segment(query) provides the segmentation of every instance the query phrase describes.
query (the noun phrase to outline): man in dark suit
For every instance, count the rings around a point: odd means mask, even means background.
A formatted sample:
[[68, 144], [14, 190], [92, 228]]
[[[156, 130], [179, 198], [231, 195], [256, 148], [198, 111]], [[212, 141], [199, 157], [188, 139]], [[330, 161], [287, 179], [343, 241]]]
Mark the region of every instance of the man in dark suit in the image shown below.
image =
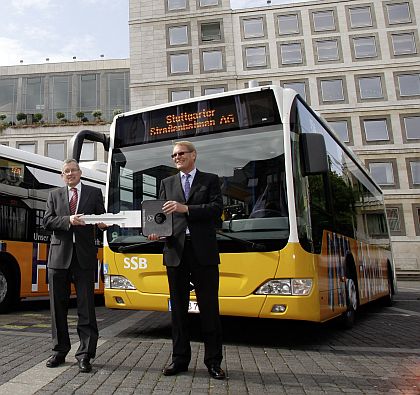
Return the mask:
[[[65, 362], [65, 358], [71, 347], [68, 329], [67, 317], [71, 286], [73, 282], [75, 287], [77, 296], [78, 321], [77, 330], [81, 342], [76, 353], [80, 372], [90, 372], [92, 368], [90, 359], [95, 357], [98, 333], [95, 311], [94, 294], [95, 271], [97, 267], [97, 248], [95, 244], [95, 230], [93, 225], [86, 225], [79, 213], [88, 214], [101, 214], [105, 212], [101, 189], [80, 183], [82, 173], [76, 160], [71, 159], [64, 161], [62, 169], [62, 177], [67, 186], [49, 192], [43, 224], [45, 228], [53, 231], [51, 238], [48, 261], [48, 273], [52, 326], [53, 354], [45, 365], [50, 368], [57, 367]], [[107, 225], [100, 223], [97, 227], [104, 228]]]
[[[220, 262], [215, 230], [222, 213], [223, 205], [218, 175], [202, 172], [196, 169], [195, 164], [197, 153], [193, 143], [186, 141], [179, 141], [174, 144], [172, 158], [180, 173], [162, 180], [160, 188], [160, 199], [166, 200], [163, 206], [163, 213], [168, 214], [173, 213], [173, 235], [165, 239], [163, 260], [166, 266], [170, 292], [173, 346], [172, 363], [163, 370], [164, 375], [169, 376], [187, 371], [191, 356], [191, 350], [188, 329], [188, 309], [190, 293], [190, 283], [194, 284], [195, 291], [200, 312], [201, 324], [205, 347], [204, 362], [211, 377], [224, 380], [225, 374], [221, 368], [222, 354], [222, 339], [218, 300], [219, 274], [218, 266]], [[149, 240], [157, 240], [158, 236], [154, 234], [149, 236]]]

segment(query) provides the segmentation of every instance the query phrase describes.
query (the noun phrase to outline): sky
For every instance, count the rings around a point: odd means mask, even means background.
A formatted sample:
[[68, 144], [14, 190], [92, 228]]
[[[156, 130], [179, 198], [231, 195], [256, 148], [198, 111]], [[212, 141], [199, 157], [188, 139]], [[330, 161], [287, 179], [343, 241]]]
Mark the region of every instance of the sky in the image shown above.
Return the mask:
[[[73, 56], [78, 60], [88, 60], [103, 59], [123, 59], [129, 57], [128, 0], [7, 0], [7, 6], [2, 7], [0, 30], [0, 66], [46, 63], [47, 57], [50, 63], [73, 61]], [[257, 7], [267, 5], [267, 0], [231, 0], [231, 7], [235, 9], [240, 8]], [[305, 0], [272, 0], [271, 5], [298, 2]]]

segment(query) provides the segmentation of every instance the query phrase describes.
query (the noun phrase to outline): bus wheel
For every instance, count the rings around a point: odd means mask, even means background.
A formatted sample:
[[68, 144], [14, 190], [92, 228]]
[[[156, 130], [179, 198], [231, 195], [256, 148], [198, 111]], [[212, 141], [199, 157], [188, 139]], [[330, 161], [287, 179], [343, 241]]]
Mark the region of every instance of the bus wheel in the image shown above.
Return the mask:
[[358, 301], [357, 288], [355, 283], [352, 278], [347, 278], [345, 284], [346, 297], [347, 309], [342, 315], [342, 321], [344, 328], [349, 329], [353, 326], [355, 320], [356, 312], [358, 308]]
[[0, 264], [0, 313], [8, 311], [13, 305], [14, 300], [14, 296], [12, 292], [13, 288], [13, 280], [12, 275], [5, 266]]
[[388, 307], [392, 306], [393, 300], [393, 293], [392, 278], [392, 274], [390, 273], [388, 273], [388, 293], [382, 300], [383, 307], [384, 306]]

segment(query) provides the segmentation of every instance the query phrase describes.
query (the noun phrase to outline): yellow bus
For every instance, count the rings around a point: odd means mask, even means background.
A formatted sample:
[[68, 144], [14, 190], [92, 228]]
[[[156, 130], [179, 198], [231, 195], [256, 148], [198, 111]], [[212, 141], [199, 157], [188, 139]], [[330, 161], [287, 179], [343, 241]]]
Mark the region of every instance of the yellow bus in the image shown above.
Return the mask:
[[[270, 85], [199, 97], [120, 114], [114, 117], [109, 137], [101, 136], [109, 151], [106, 203], [108, 213], [141, 209], [143, 201], [157, 198], [161, 180], [176, 172], [170, 157], [173, 141], [188, 139], [194, 143], [198, 151], [197, 168], [219, 175], [224, 205], [218, 237], [221, 260], [219, 297], [221, 315], [301, 320], [323, 322], [339, 316], [350, 326], [360, 305], [382, 297], [390, 302], [396, 290], [395, 274], [383, 196], [382, 192], [358, 159], [339, 139], [326, 123], [292, 90]], [[162, 243], [145, 243], [141, 228], [124, 228], [114, 225], [108, 229], [104, 244], [105, 302], [109, 308], [168, 311], [170, 304], [165, 268], [162, 263]], [[199, 311], [192, 284], [190, 303], [190, 312]], [[86, 134], [76, 141], [74, 149], [79, 150], [83, 140], [92, 138]]]
[[[49, 232], [42, 228], [42, 219], [45, 212], [47, 196], [51, 189], [64, 185], [61, 175], [61, 161], [6, 146], [0, 144], [0, 312], [10, 311], [19, 300], [40, 297], [48, 296], [47, 260], [50, 236]], [[101, 171], [84, 167], [82, 162], [82, 182], [99, 187], [105, 192], [106, 173]], [[95, 287], [97, 293], [103, 293], [103, 284], [100, 278], [100, 270], [102, 258], [102, 248], [98, 252], [98, 268]], [[98, 238], [98, 245], [102, 243], [102, 238]]]

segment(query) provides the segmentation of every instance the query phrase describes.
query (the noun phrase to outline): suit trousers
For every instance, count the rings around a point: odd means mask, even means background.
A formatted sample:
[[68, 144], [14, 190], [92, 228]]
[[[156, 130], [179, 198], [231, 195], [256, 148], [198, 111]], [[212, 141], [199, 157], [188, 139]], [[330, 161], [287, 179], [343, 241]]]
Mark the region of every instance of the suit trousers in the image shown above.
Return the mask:
[[71, 263], [69, 269], [48, 269], [49, 288], [50, 296], [50, 305], [52, 321], [53, 354], [65, 357], [71, 348], [69, 335], [67, 318], [71, 289], [71, 283], [74, 283], [77, 297], [77, 309], [78, 317], [77, 330], [80, 341], [79, 347], [76, 353], [76, 358], [79, 360], [85, 357], [94, 358], [96, 354], [96, 348], [99, 335], [96, 318], [94, 295], [95, 270], [85, 270], [81, 268], [78, 261], [75, 247], [73, 247]]
[[205, 349], [204, 362], [207, 367], [214, 364], [220, 365], [222, 358], [222, 332], [219, 314], [218, 292], [219, 284], [219, 269], [217, 264], [213, 265], [200, 265], [196, 258], [193, 248], [189, 239], [187, 239], [184, 246], [183, 255], [179, 266], [175, 267], [171, 267], [167, 266], [167, 272], [170, 291], [173, 347], [172, 362], [178, 365], [188, 366], [191, 359], [191, 351], [188, 320], [188, 309], [190, 294], [190, 281], [194, 284], [198, 304], [200, 312], [201, 326]]

